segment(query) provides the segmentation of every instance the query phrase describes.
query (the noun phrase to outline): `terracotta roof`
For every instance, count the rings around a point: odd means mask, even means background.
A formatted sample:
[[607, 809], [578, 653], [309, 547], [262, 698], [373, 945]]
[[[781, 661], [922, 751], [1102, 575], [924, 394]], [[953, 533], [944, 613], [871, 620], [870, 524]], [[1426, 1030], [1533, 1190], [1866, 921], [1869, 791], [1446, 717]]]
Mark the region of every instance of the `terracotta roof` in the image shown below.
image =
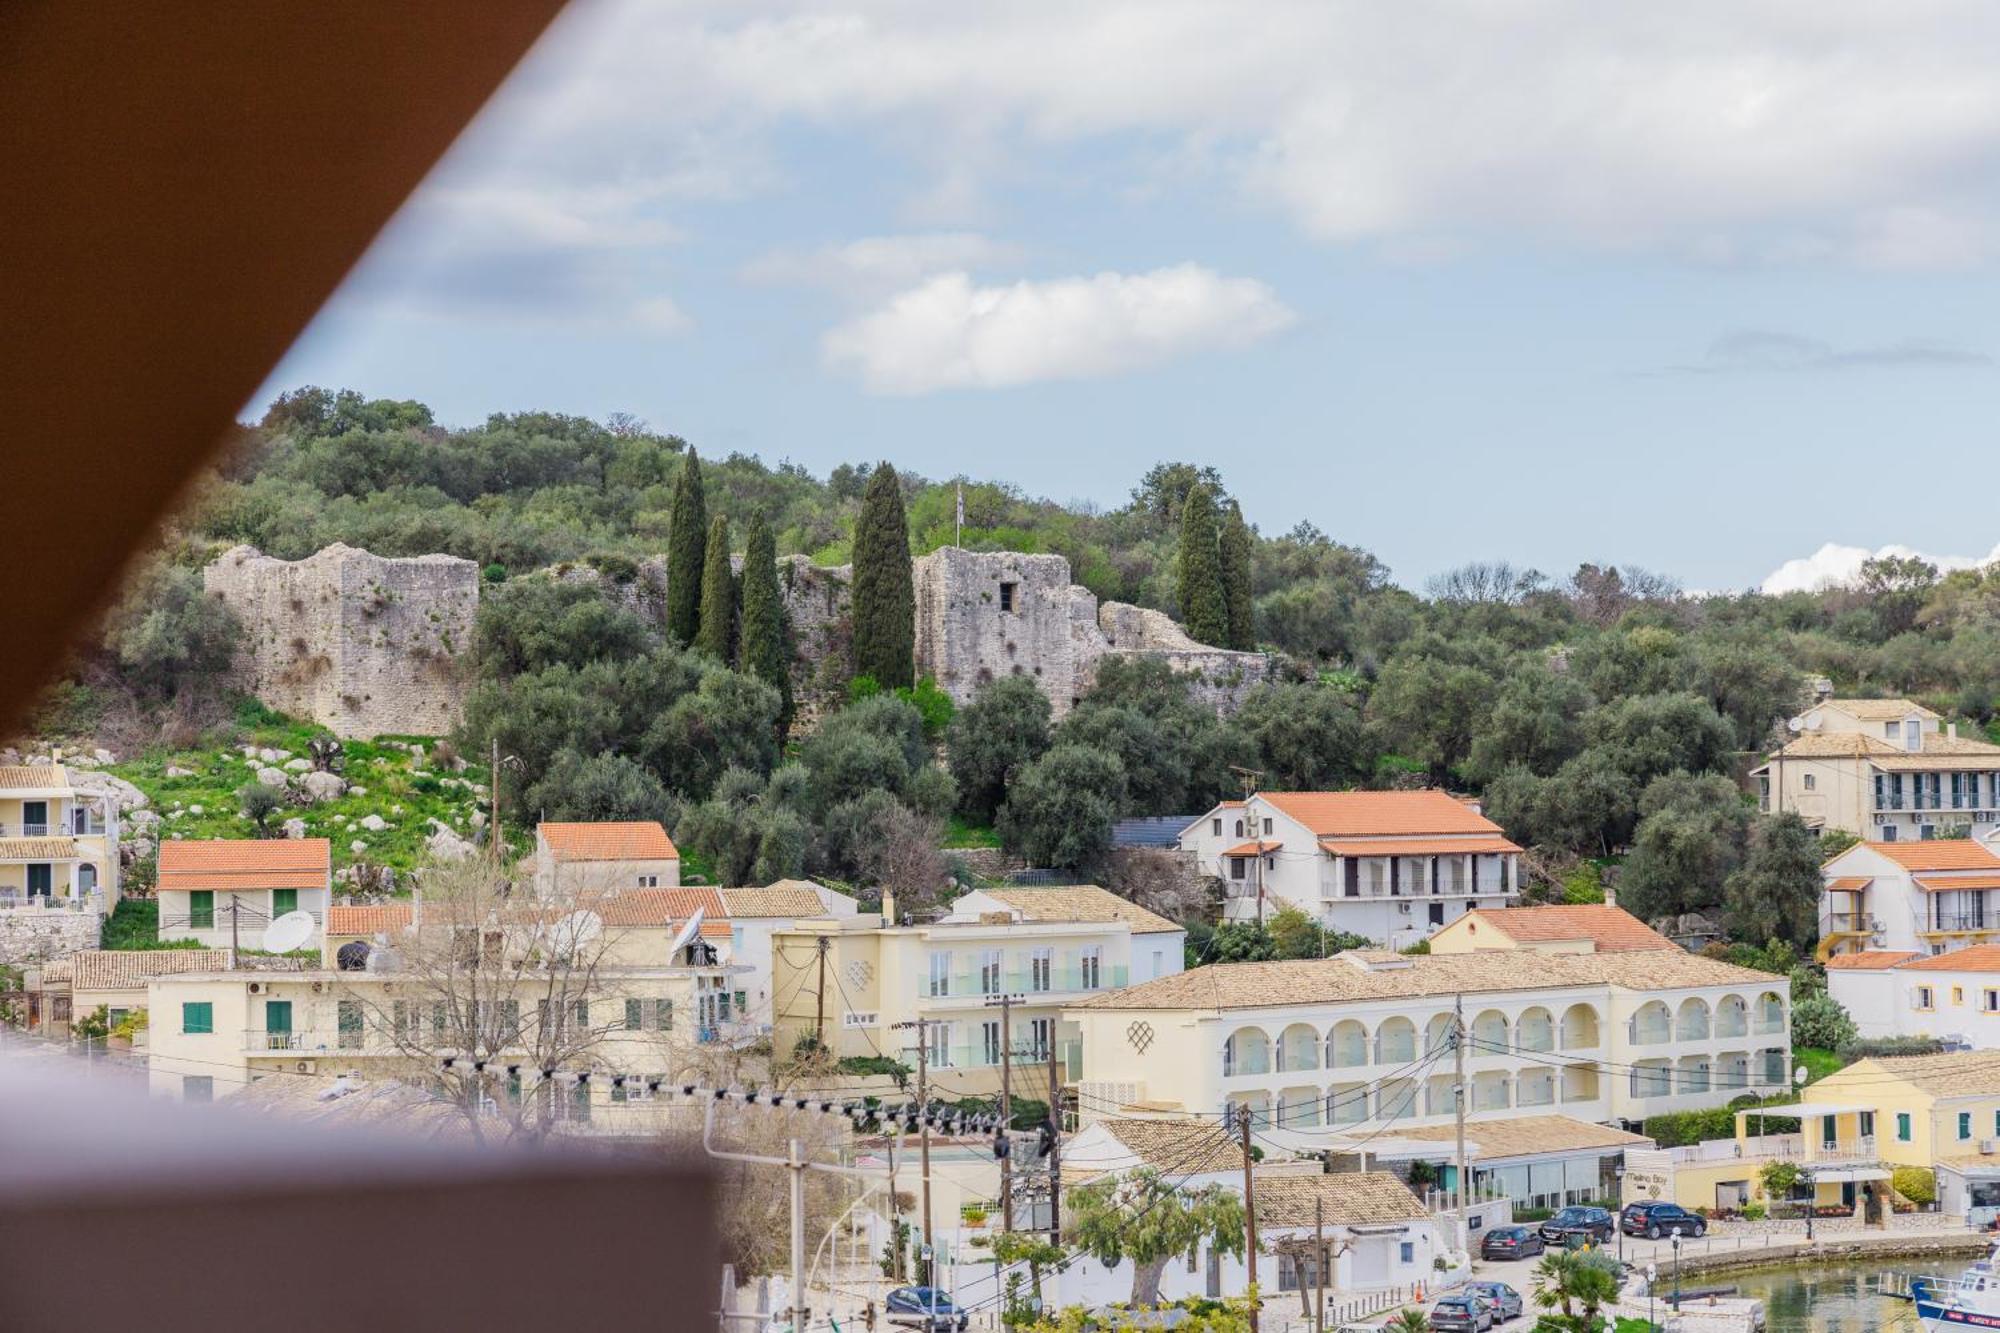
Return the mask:
[[[1947, 952], [1939, 955], [1913, 955], [1914, 961], [1905, 962], [1897, 970], [1926, 971], [2000, 972], [2000, 944], [1981, 944]], [[1995, 1090], [2000, 1092], [2000, 1078], [1995, 1078]]]
[[1875, 761], [1879, 767], [1892, 770], [1970, 768], [1985, 769], [2000, 764], [2000, 746], [1972, 737], [1952, 737], [1943, 733], [1927, 733], [1922, 738], [1922, 749], [1917, 752], [1902, 750], [1893, 755], [1881, 756]]
[[1098, 923], [1120, 921], [1127, 923], [1133, 935], [1182, 931], [1183, 927], [1164, 917], [1095, 884], [1045, 887], [1002, 887], [979, 890], [985, 895], [1021, 912], [1025, 920], [1040, 922], [1081, 922]]
[[1675, 949], [1674, 943], [1622, 908], [1600, 904], [1583, 904], [1480, 909], [1467, 913], [1466, 933], [1476, 933], [1482, 924], [1517, 943], [1591, 940], [1599, 952]]
[[1916, 885], [1925, 892], [1936, 892], [2000, 888], [2000, 873], [1986, 874], [1970, 874], [1947, 876], [1914, 876]]
[[412, 919], [412, 905], [406, 902], [368, 905], [335, 905], [328, 908], [326, 914], [325, 934], [329, 936], [371, 936], [379, 933], [388, 934], [399, 932], [408, 927]]
[[781, 881], [768, 886], [722, 889], [721, 893], [728, 915], [733, 918], [761, 918], [794, 919], [824, 916], [828, 911], [814, 885], [801, 881]]
[[1815, 707], [1829, 708], [1843, 712], [1858, 720], [1873, 721], [1900, 720], [1914, 714], [1925, 719], [1937, 719], [1938, 714], [1906, 698], [1872, 699], [1843, 699], [1831, 698], [1820, 701]]
[[1422, 1203], [1396, 1175], [1388, 1172], [1373, 1171], [1330, 1174], [1257, 1173], [1254, 1185], [1259, 1227], [1292, 1228], [1314, 1226], [1316, 1201], [1323, 1205], [1324, 1222], [1329, 1225], [1381, 1225], [1423, 1220], [1428, 1215]]
[[1383, 836], [1464, 833], [1502, 835], [1502, 829], [1447, 792], [1433, 789], [1401, 792], [1348, 791], [1338, 792], [1261, 792], [1257, 796], [1320, 837], [1366, 838]]
[[1265, 852], [1280, 850], [1284, 845], [1277, 841], [1254, 841], [1242, 843], [1226, 850], [1220, 855], [1236, 857], [1245, 857], [1258, 855]]
[[213, 891], [326, 888], [330, 881], [330, 841], [325, 838], [275, 839], [166, 840], [159, 846], [157, 890], [161, 892]]
[[656, 821], [634, 821], [630, 822], [541, 823], [538, 832], [558, 861], [618, 861], [679, 859], [679, 853], [661, 824]]
[[1868, 887], [1873, 881], [1872, 877], [1860, 876], [1843, 876], [1828, 881], [1825, 886], [1826, 890], [1849, 892], [1862, 890]]
[[1876, 971], [1894, 968], [1907, 961], [1923, 957], [1921, 953], [1914, 951], [1871, 950], [1835, 955], [1828, 958], [1825, 965], [1828, 970]]
[[1241, 1160], [1239, 1143], [1217, 1120], [1196, 1120], [1111, 1118], [1095, 1121], [1145, 1165], [1177, 1177], [1240, 1169]]
[[1832, 733], [1804, 733], [1793, 738], [1769, 757], [1774, 758], [1780, 755], [1789, 758], [1875, 758], [1911, 753], [1878, 737], [1856, 732], [1836, 732]]
[[78, 853], [74, 839], [66, 837], [20, 837], [16, 838], [0, 838], [0, 860], [64, 860], [77, 858]]
[[28, 765], [0, 766], [0, 789], [67, 789], [71, 785], [64, 769], [60, 764]]
[[[1470, 1121], [1466, 1129], [1468, 1140], [1478, 1146], [1470, 1155], [1474, 1160], [1484, 1162], [1541, 1154], [1630, 1147], [1651, 1147], [1655, 1141], [1645, 1136], [1559, 1114]], [[1393, 1131], [1398, 1138], [1445, 1142], [1455, 1138], [1455, 1127], [1450, 1124]]]
[[41, 969], [41, 976], [44, 984], [60, 981], [67, 982], [71, 980], [73, 975], [73, 964], [70, 958], [66, 957], [45, 963]]
[[[1726, 985], [1765, 986], [1783, 983], [1782, 978], [1671, 948], [1598, 954], [1537, 954], [1531, 967], [1510, 951], [1488, 951], [1408, 957], [1365, 950], [1320, 960], [1214, 964], [1159, 978], [1081, 1001], [1075, 1008], [1208, 1010], [1277, 1008], [1300, 1005], [1446, 996], [1454, 994], [1613, 985], [1643, 991]], [[1386, 961], [1380, 968], [1356, 964], [1356, 958]]]
[[2000, 871], [2000, 857], [1983, 843], [1967, 838], [1864, 843], [1868, 848], [1913, 871], [1984, 870]]
[[1466, 836], [1449, 838], [1370, 839], [1364, 840], [1320, 839], [1318, 846], [1330, 854], [1354, 857], [1387, 856], [1412, 856], [1520, 852], [1522, 848], [1503, 837]]
[[2000, 1052], [1976, 1050], [1934, 1055], [1867, 1058], [1835, 1074], [1826, 1076], [1825, 1091], [1831, 1096], [1840, 1098], [1839, 1084], [1831, 1082], [1844, 1073], [1853, 1074], [1857, 1082], [1881, 1086], [1884, 1075], [1903, 1080], [1935, 1097], [1991, 1096], [2000, 1091]]
[[720, 890], [707, 887], [676, 887], [629, 890], [590, 904], [588, 909], [600, 916], [606, 925], [626, 928], [676, 925], [690, 919], [698, 909], [704, 913], [701, 935], [729, 935], [728, 914]]
[[229, 950], [198, 949], [194, 950], [89, 950], [70, 955], [72, 990], [143, 989], [149, 978], [180, 973], [224, 971], [230, 968], [231, 955]]

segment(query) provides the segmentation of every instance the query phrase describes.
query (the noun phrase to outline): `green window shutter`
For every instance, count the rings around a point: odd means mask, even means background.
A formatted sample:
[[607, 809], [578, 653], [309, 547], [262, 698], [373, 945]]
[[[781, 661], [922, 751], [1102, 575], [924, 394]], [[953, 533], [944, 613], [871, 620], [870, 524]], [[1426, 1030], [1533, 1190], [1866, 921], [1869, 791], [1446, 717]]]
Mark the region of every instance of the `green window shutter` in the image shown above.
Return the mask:
[[277, 889], [272, 891], [272, 905], [271, 910], [273, 917], [296, 911], [298, 907], [298, 889]]
[[338, 1045], [343, 1049], [360, 1049], [363, 1043], [364, 1014], [362, 1004], [355, 1000], [340, 1000], [337, 1006]]
[[266, 1033], [288, 1033], [292, 1032], [292, 1005], [291, 1001], [268, 1000], [265, 1005]]
[[1910, 1142], [1912, 1137], [1912, 1125], [1910, 1113], [1897, 1113], [1896, 1121], [1897, 1129], [1897, 1139], [1901, 1142]]
[[183, 1002], [183, 1034], [213, 1034], [213, 1007], [211, 1002]]
[[199, 929], [212, 928], [214, 924], [214, 891], [196, 891], [189, 894], [189, 927]]
[[573, 1002], [573, 1014], [576, 1025], [580, 1028], [587, 1028], [589, 1024], [589, 1005], [587, 1000], [578, 1000]]
[[673, 1026], [673, 1019], [674, 1001], [669, 999], [659, 1001], [660, 1030], [671, 1030]]
[[500, 1030], [495, 1036], [499, 1045], [510, 1045], [517, 1039], [521, 1029], [520, 1003], [516, 1000], [501, 1001], [500, 1010]]
[[433, 1005], [432, 1014], [432, 1024], [433, 1036], [440, 1039], [444, 1036], [447, 1025], [447, 1008], [445, 1003], [438, 1002]]
[[643, 1017], [644, 1001], [636, 999], [626, 999], [625, 1004], [625, 1027], [629, 1030], [640, 1030], [644, 1027]]

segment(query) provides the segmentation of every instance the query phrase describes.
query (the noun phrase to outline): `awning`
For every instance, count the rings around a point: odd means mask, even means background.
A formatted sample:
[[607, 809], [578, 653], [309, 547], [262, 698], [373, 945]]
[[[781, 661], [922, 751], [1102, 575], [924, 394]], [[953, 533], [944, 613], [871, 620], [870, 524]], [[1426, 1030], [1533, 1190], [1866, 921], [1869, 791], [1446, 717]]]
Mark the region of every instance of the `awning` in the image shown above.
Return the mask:
[[1873, 882], [1871, 877], [1847, 876], [1828, 881], [1825, 887], [1828, 891], [1845, 892], [1859, 892], [1864, 890]]
[[1891, 1179], [1891, 1173], [1882, 1167], [1843, 1167], [1815, 1168], [1807, 1166], [1809, 1177], [1814, 1183], [1855, 1183], [1871, 1181], [1885, 1181]]
[[1965, 890], [1980, 890], [2000, 888], [2000, 874], [1979, 874], [1948, 876], [1934, 874], [1916, 877], [1916, 882], [1921, 889], [1927, 892], [1943, 892]]
[[1738, 1109], [1738, 1115], [1776, 1119], [1872, 1112], [1878, 1110], [1877, 1106], [1869, 1104], [1794, 1104], [1768, 1107], [1746, 1107]]
[[1226, 850], [1221, 855], [1233, 857], [1247, 857], [1282, 849], [1282, 843], [1277, 841], [1256, 841], [1243, 843]]

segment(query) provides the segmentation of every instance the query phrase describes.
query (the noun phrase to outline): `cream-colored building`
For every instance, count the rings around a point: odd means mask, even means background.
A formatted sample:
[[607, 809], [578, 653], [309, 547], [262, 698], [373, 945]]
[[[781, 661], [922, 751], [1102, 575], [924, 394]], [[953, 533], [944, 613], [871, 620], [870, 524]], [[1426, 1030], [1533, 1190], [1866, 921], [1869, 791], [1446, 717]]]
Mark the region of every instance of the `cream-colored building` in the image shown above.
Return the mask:
[[2000, 1052], [2000, 943], [1977, 944], [1936, 955], [1907, 951], [1872, 950], [1831, 956], [1826, 963], [1829, 993], [1852, 1017], [1863, 1038], [1938, 1037], [1975, 1049]]
[[1932, 954], [2000, 938], [2000, 855], [1982, 838], [1860, 842], [1829, 859], [1823, 864], [1817, 957], [1823, 962], [1845, 953], [1893, 951]]
[[47, 1037], [67, 1037], [74, 1021], [104, 1008], [109, 1026], [117, 1027], [129, 1014], [147, 1008], [147, 988], [153, 978], [184, 972], [215, 972], [229, 969], [232, 955], [226, 950], [85, 950], [24, 971], [23, 984], [26, 1006], [24, 1027]]
[[109, 915], [119, 898], [118, 816], [115, 802], [106, 797], [77, 791], [62, 764], [0, 766], [0, 910], [73, 910]]
[[536, 830], [535, 881], [537, 890], [543, 897], [677, 887], [681, 884], [681, 858], [665, 829], [656, 821], [543, 823]]
[[326, 838], [167, 840], [160, 843], [156, 889], [159, 905], [158, 933], [161, 940], [193, 940], [210, 947], [262, 949], [265, 928], [280, 916], [303, 911], [322, 929], [331, 898], [331, 843]]
[[1789, 1086], [1789, 988], [1784, 979], [1669, 948], [1602, 952], [1535, 952], [1511, 948], [1418, 956], [1359, 949], [1327, 959], [1209, 966], [1073, 1004], [1064, 1011], [1082, 1043], [1079, 1113], [1085, 1120], [1137, 1105], [1204, 1113], [1246, 1106], [1266, 1125], [1326, 1134], [1329, 1142], [1407, 1126], [1447, 1123], [1454, 1114], [1452, 1036], [1460, 1013], [1466, 1033], [1470, 1113], [1476, 1119], [1555, 1113], [1602, 1123], [1635, 1123], [1658, 1112], [1716, 1107], [1746, 1093], [1771, 1093]]
[[2000, 746], [1959, 733], [1957, 724], [1942, 725], [1939, 715], [1907, 699], [1825, 699], [1792, 720], [1793, 738], [1752, 771], [1763, 810], [1796, 812], [1810, 827], [1839, 829], [1874, 841], [1909, 841], [1934, 837], [1953, 828], [1983, 831], [2000, 819]]
[[[1180, 926], [1095, 886], [977, 889], [956, 899], [947, 917], [932, 923], [893, 926], [894, 902], [885, 903], [885, 914], [801, 922], [772, 934], [775, 1050], [782, 1055], [816, 1032], [835, 1057], [891, 1057], [914, 1067], [919, 1026], [927, 1039], [927, 1061], [942, 1090], [954, 1095], [983, 1095], [999, 1089], [1006, 1050], [1018, 1077], [1045, 1089], [1048, 1057], [1057, 1054], [1063, 1079], [1076, 1076], [1076, 1053], [1061, 1017], [1076, 999], [1181, 970], [1186, 933]], [[1003, 1035], [999, 997], [1015, 996]]]
[[1430, 941], [1430, 953], [1440, 955], [1516, 949], [1530, 952], [1588, 954], [1674, 949], [1673, 942], [1624, 910], [1612, 905], [1581, 904], [1474, 910], [1440, 930]]

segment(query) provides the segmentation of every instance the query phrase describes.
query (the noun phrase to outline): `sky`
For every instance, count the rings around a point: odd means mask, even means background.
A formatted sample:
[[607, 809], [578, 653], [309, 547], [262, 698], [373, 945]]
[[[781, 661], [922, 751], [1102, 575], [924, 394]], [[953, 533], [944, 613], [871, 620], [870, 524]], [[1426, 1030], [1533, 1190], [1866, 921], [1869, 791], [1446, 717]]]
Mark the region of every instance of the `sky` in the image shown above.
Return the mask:
[[1010, 482], [1032, 495], [1115, 508], [1154, 461], [1213, 463], [1258, 529], [1275, 535], [1302, 521], [1376, 554], [1406, 586], [1476, 558], [1565, 573], [1583, 561], [1642, 565], [1703, 589], [1812, 587], [1890, 546], [1970, 565], [2000, 553], [1986, 472], [2000, 392], [2000, 8], [1975, 2], [1602, 4], [1596, 0], [1373, 4], [1163, 0], [965, 5], [899, 0], [806, 5], [576, 0], [411, 201], [257, 396], [308, 383], [427, 402], [451, 425], [517, 409], [635, 415], [716, 455], [743, 451], [824, 472], [846, 460]]

